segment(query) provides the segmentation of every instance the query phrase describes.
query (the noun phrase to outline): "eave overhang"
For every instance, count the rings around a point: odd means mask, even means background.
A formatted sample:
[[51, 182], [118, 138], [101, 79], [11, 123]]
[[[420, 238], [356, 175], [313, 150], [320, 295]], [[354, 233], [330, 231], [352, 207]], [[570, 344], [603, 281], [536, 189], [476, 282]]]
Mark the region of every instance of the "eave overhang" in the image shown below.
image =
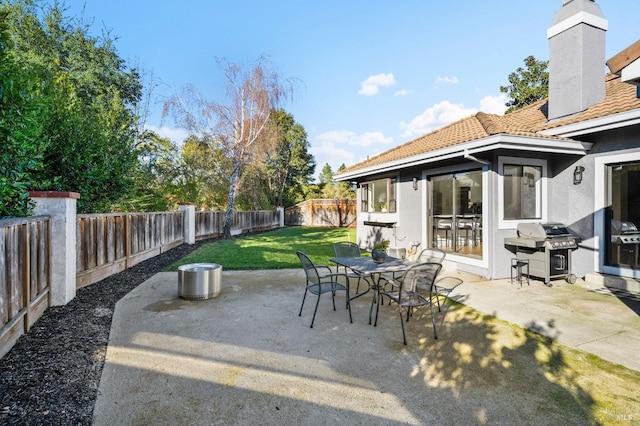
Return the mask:
[[554, 128], [540, 131], [539, 133], [550, 136], [555, 136], [568, 138], [588, 134], [615, 129], [640, 124], [640, 109], [635, 109], [594, 119], [561, 126]]
[[375, 165], [335, 175], [336, 181], [349, 181], [368, 176], [396, 171], [402, 169], [423, 166], [442, 161], [458, 158], [464, 161], [468, 161], [465, 157], [497, 150], [505, 149], [532, 152], [540, 152], [575, 155], [582, 156], [586, 155], [591, 148], [593, 144], [578, 141], [553, 139], [503, 134], [498, 134], [453, 146]]

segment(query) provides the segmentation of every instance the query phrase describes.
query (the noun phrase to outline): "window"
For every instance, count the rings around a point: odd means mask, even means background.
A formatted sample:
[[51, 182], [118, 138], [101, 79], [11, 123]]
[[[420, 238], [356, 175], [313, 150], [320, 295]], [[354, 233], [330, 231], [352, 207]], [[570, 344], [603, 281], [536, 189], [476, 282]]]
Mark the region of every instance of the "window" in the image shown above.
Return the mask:
[[396, 178], [387, 178], [361, 184], [361, 212], [367, 212], [396, 213]]
[[505, 220], [536, 219], [541, 219], [540, 185], [542, 174], [542, 167], [540, 166], [509, 164], [504, 164], [503, 169], [503, 211]]
[[547, 160], [534, 158], [512, 157], [500, 156], [498, 162], [498, 207], [499, 229], [515, 229], [518, 223], [525, 222], [545, 222], [547, 218]]

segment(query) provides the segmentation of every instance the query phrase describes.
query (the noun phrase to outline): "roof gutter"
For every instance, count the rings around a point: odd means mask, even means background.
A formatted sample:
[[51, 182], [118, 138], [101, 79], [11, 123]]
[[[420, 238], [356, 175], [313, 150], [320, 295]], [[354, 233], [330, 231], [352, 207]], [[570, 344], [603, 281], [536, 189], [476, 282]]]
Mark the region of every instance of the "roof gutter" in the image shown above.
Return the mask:
[[584, 142], [568, 140], [552, 140], [545, 138], [499, 134], [469, 142], [433, 151], [426, 152], [413, 156], [363, 168], [349, 172], [338, 174], [334, 176], [337, 181], [348, 181], [367, 176], [394, 171], [404, 168], [422, 166], [433, 163], [454, 158], [463, 158], [489, 165], [490, 163], [475, 157], [474, 154], [501, 149], [506, 149], [576, 155], [585, 156], [593, 144]]

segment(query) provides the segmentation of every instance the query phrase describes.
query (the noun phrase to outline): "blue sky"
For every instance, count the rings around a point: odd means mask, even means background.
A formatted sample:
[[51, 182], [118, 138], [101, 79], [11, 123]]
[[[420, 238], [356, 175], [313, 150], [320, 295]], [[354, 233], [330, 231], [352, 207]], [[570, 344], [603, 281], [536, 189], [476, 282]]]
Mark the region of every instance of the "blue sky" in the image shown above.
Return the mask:
[[[151, 1], [145, 0], [65, 0], [69, 15], [91, 18], [94, 34], [106, 29], [116, 39], [116, 50], [130, 65], [140, 67], [155, 82], [148, 125], [180, 143], [185, 134], [168, 120], [161, 121], [162, 101], [188, 84], [193, 84], [209, 100], [221, 100], [224, 94], [224, 79], [216, 57], [244, 64], [251, 63], [262, 55], [267, 56], [282, 77], [300, 80], [295, 97], [283, 107], [306, 129], [318, 172], [327, 162], [335, 170], [343, 163], [348, 166], [478, 111], [503, 113], [506, 99], [498, 88], [508, 83], [507, 78], [530, 54], [541, 60], [549, 59], [546, 32], [563, 0], [450, 0], [446, 1], [424, 0], [328, 0], [318, 1], [290, 0], [268, 1], [212, 0]], [[640, 0], [597, 0], [608, 22], [606, 59], [640, 39]]]

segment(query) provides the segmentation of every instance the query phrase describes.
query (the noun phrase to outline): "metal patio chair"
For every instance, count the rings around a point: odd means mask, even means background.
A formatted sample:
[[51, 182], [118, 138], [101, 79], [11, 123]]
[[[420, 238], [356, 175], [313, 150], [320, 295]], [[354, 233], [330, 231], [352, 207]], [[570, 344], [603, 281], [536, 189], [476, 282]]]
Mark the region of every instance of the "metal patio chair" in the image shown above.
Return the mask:
[[[317, 296], [317, 299], [310, 327], [312, 329], [318, 308], [320, 298], [322, 294], [331, 292], [334, 311], [336, 310], [335, 299], [335, 293], [338, 291], [344, 291], [346, 294], [346, 306], [349, 311], [350, 322], [352, 323], [351, 305], [349, 299], [349, 281], [346, 274], [342, 273], [334, 273], [328, 265], [315, 265], [308, 256], [300, 251], [296, 251], [306, 275], [306, 281], [305, 290], [299, 314], [301, 316], [306, 297], [308, 292]], [[344, 285], [337, 281], [337, 277], [343, 277], [346, 284]]]
[[[416, 263], [424, 263], [429, 262], [438, 263], [442, 264], [446, 256], [446, 251], [436, 248], [427, 248], [422, 250], [416, 259]], [[438, 294], [446, 297], [450, 291], [448, 292], [440, 293], [440, 289], [437, 285], [437, 281], [434, 284], [434, 293]], [[440, 308], [439, 298], [437, 298], [438, 310], [441, 313], [441, 306]]]
[[422, 250], [416, 258], [415, 262], [418, 263], [434, 262], [435, 263], [443, 263], [446, 256], [446, 251], [436, 248], [427, 248]]
[[403, 341], [406, 346], [407, 344], [403, 313], [403, 308], [406, 312], [406, 321], [408, 322], [415, 308], [429, 306], [431, 315], [434, 334], [434, 337], [437, 341], [437, 335], [435, 317], [433, 310], [433, 301], [434, 297], [438, 300], [438, 296], [435, 292], [435, 284], [438, 274], [442, 268], [442, 264], [435, 262], [428, 262], [414, 265], [410, 268], [398, 279], [393, 282], [390, 290], [381, 291], [381, 295], [385, 296], [398, 305], [399, 313], [403, 335]]
[[[351, 242], [338, 242], [333, 244], [334, 251], [335, 257], [361, 257], [361, 252], [360, 248], [357, 243]], [[357, 279], [357, 283], [355, 292], [357, 297], [362, 276], [358, 273], [344, 266], [344, 271], [349, 279]], [[340, 266], [339, 264], [336, 268], [336, 272], [339, 272]]]

